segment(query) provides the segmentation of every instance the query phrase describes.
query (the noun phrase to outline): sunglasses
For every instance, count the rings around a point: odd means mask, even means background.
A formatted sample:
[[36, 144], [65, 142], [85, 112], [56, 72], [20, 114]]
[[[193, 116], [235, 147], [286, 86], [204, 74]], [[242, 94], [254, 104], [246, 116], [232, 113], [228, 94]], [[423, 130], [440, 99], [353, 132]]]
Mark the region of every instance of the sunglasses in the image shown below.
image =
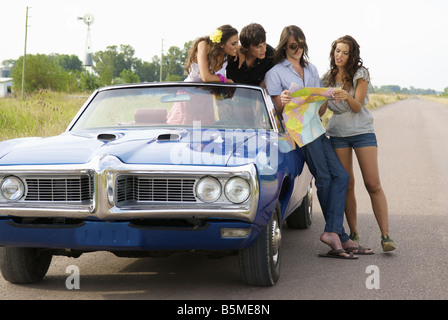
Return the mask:
[[306, 46], [306, 42], [301, 42], [297, 43], [292, 43], [288, 45], [288, 48], [291, 50], [297, 50], [298, 48], [302, 49]]

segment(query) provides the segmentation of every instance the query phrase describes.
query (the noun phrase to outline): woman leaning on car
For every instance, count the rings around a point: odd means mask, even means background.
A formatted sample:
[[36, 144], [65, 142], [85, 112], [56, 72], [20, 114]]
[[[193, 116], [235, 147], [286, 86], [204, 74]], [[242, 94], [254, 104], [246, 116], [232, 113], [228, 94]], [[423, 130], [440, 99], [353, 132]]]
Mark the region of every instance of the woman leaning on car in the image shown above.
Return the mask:
[[231, 80], [226, 78], [226, 68], [229, 58], [237, 56], [238, 40], [238, 31], [230, 25], [223, 25], [215, 30], [211, 35], [198, 38], [194, 43], [187, 58], [186, 69], [188, 75], [185, 81], [214, 82], [234, 82]]
[[[209, 82], [234, 83], [231, 79], [226, 79], [226, 67], [229, 60], [236, 56], [238, 44], [238, 31], [230, 25], [223, 25], [218, 28], [209, 35], [197, 39], [193, 44], [186, 62], [186, 66], [187, 78], [183, 81], [188, 82]], [[167, 116], [167, 123], [171, 125], [176, 125], [191, 124], [195, 121], [199, 121], [204, 125], [210, 124], [214, 122], [214, 118], [213, 109], [209, 107], [213, 104], [210, 96], [201, 96], [193, 95], [189, 103], [183, 102], [175, 103]], [[190, 106], [195, 104], [194, 111]]]

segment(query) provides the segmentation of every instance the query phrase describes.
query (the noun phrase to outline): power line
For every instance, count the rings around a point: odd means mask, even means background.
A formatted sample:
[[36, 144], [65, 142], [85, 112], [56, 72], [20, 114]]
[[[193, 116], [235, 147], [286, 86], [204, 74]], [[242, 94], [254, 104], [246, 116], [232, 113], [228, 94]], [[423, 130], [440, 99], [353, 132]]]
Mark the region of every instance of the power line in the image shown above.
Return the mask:
[[162, 82], [162, 78], [163, 66], [162, 68], [163, 60], [163, 52], [164, 40], [162, 37], [161, 44], [161, 50], [160, 67], [160, 78], [159, 76], [160, 82]]

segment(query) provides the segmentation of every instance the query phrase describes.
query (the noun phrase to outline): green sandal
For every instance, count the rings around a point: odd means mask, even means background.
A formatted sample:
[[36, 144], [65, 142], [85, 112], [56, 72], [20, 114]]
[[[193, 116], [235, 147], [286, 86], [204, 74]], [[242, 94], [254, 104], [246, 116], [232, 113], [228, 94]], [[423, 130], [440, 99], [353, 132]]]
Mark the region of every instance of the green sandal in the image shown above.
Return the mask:
[[383, 234], [381, 237], [381, 244], [384, 252], [388, 252], [392, 251], [396, 249], [396, 246], [393, 240], [387, 234]]
[[358, 234], [355, 232], [351, 232], [349, 236], [350, 239], [358, 244], [360, 243], [360, 238], [359, 234]]

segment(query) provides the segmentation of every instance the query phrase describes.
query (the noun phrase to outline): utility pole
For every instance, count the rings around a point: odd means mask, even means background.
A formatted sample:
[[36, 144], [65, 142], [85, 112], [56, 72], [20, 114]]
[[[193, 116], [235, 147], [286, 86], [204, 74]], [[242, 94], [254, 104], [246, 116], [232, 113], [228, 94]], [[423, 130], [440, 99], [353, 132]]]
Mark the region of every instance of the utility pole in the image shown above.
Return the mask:
[[160, 82], [162, 82], [162, 76], [163, 66], [162, 68], [163, 60], [163, 45], [164, 39], [162, 38], [161, 48], [161, 52], [160, 67]]
[[28, 11], [29, 7], [26, 7], [26, 14], [25, 33], [25, 41], [24, 50], [23, 63], [22, 82], [22, 100], [24, 99], [25, 89], [25, 73], [26, 67], [25, 69], [26, 63], [26, 56], [27, 42], [27, 38], [28, 20]]

